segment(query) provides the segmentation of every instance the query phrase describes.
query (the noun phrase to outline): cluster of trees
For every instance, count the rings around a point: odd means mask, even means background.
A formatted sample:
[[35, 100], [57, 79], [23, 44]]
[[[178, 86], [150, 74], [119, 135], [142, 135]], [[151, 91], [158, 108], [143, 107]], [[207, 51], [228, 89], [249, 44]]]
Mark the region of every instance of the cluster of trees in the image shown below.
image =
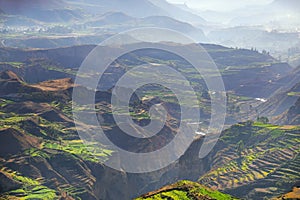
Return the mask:
[[[261, 53], [265, 55], [270, 55], [270, 52], [265, 50], [264, 48]], [[256, 48], [252, 47], [251, 50], [251, 51], [259, 53], [259, 52]]]

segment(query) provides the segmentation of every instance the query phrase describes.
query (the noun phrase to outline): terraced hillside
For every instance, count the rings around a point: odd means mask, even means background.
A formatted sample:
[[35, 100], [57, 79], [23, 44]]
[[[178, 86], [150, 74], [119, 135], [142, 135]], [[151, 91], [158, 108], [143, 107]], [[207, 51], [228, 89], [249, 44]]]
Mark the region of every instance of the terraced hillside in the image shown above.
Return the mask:
[[[221, 46], [208, 44], [202, 44], [219, 68], [224, 80], [225, 87], [228, 93], [228, 105], [227, 110], [228, 116], [226, 122], [230, 125], [249, 118], [249, 104], [254, 108], [256, 104], [262, 103], [256, 97], [264, 98], [269, 96], [273, 92], [290, 81], [291, 78], [283, 79], [290, 74], [292, 69], [288, 64], [279, 62], [269, 55], [260, 53], [253, 50], [226, 48]], [[42, 50], [24, 50], [8, 48], [1, 48], [0, 65], [0, 70], [11, 70], [27, 82], [32, 83], [36, 83], [53, 79], [69, 78], [74, 79], [78, 69], [84, 59], [95, 46], [91, 45]], [[203, 78], [187, 61], [174, 54], [163, 51], [151, 49], [136, 51], [123, 56], [118, 59], [106, 70], [98, 89], [103, 90], [108, 90], [112, 88], [123, 74], [134, 67], [142, 64], [167, 65], [182, 73], [192, 84], [201, 102], [202, 114], [205, 118], [209, 118], [209, 93], [206, 88]], [[171, 94], [162, 93], [162, 87], [154, 92], [162, 99]], [[90, 77], [95, 77], [95, 72], [87, 76], [87, 82]], [[177, 49], [182, 47], [176, 45], [171, 48]], [[268, 114], [261, 114], [266, 117], [271, 111], [267, 110]], [[252, 115], [256, 118], [257, 112]], [[252, 111], [257, 111], [253, 108]]]
[[[53, 80], [31, 85], [24, 82], [12, 72], [7, 71], [0, 74], [0, 153], [0, 199], [104, 199], [118, 199], [123, 198], [128, 199], [139, 194], [139, 190], [146, 185], [148, 181], [154, 179], [153, 177], [142, 178], [136, 175], [131, 175], [113, 170], [102, 165], [99, 160], [109, 158], [113, 153], [107, 146], [99, 146], [92, 152], [88, 150], [89, 146], [83, 144], [78, 135], [74, 126], [71, 113], [71, 92], [76, 86], [68, 79]], [[90, 125], [82, 124], [80, 128], [85, 129]], [[105, 100], [105, 93], [103, 93], [99, 101]], [[139, 179], [138, 186], [134, 186]], [[127, 188], [130, 184], [131, 188]]]
[[[269, 82], [274, 82], [287, 75], [293, 70], [288, 64], [279, 62], [269, 55], [260, 53], [252, 50], [227, 48], [222, 46], [207, 44], [202, 44], [219, 68], [223, 76], [223, 79], [227, 90], [231, 90], [235, 92], [239, 95], [251, 97], [267, 97], [280, 86], [286, 84], [290, 80], [284, 80], [278, 84], [269, 84]], [[31, 83], [45, 81], [45, 80], [63, 78], [69, 77], [74, 78], [78, 69], [83, 61], [89, 53], [95, 46], [93, 45], [87, 45], [83, 46], [78, 46], [63, 48], [40, 50], [25, 50], [6, 48], [1, 48], [0, 65], [0, 70], [12, 70], [26, 81]], [[104, 83], [103, 89], [110, 89], [115, 82], [126, 70], [132, 67], [147, 63], [166, 64], [178, 70], [196, 84], [199, 82], [203, 83], [202, 78], [189, 63], [180, 57], [171, 53], [150, 49], [131, 52], [121, 57], [108, 69], [107, 74], [113, 73], [114, 77], [109, 77]], [[179, 46], [167, 47], [170, 48], [183, 48]], [[262, 85], [268, 86], [268, 89], [266, 90]]]
[[300, 128], [296, 126], [280, 126], [249, 121], [245, 123], [241, 123], [233, 126], [224, 132], [216, 148], [217, 152], [212, 157], [211, 170], [203, 175], [199, 179], [200, 183], [236, 196], [251, 199], [262, 199], [266, 197], [275, 197], [289, 190], [299, 182], [300, 178], [300, 159], [299, 150]]
[[[168, 169], [144, 175], [127, 173], [114, 170], [105, 166], [99, 162], [109, 159], [114, 152], [108, 146], [100, 145], [92, 151], [87, 151], [91, 146], [83, 144], [78, 135], [72, 119], [71, 102], [71, 92], [76, 87], [81, 88], [83, 93], [90, 91], [73, 84], [69, 78], [52, 80], [34, 84], [28, 84], [11, 71], [0, 72], [0, 174], [1, 178], [0, 185], [0, 199], [80, 199], [129, 199], [137, 196], [166, 184], [165, 180], [160, 180], [161, 174], [165, 173]], [[126, 142], [128, 138], [124, 138], [114, 121], [111, 114], [110, 105], [111, 92], [96, 92], [96, 109], [102, 117], [102, 125], [111, 139], [119, 145], [134, 151], [146, 151], [164, 144], [174, 137], [175, 132], [173, 116], [169, 118], [170, 122], [163, 129], [163, 133], [153, 138], [153, 142], [147, 140], [143, 142], [133, 141]], [[137, 123], [144, 124], [147, 120], [147, 114], [131, 112], [133, 118]], [[82, 122], [78, 129], [84, 129], [98, 128], [87, 123]], [[151, 104], [153, 100], [149, 99], [145, 103]], [[80, 111], [87, 108], [79, 107]], [[139, 107], [139, 111], [145, 107]]]
[[[107, 199], [132, 198], [166, 184], [175, 180], [188, 178], [195, 179], [200, 176], [199, 182], [209, 187], [220, 190], [238, 197], [253, 199], [259, 199], [265, 197], [275, 197], [290, 190], [299, 180], [299, 126], [280, 126], [265, 124], [265, 119], [258, 122], [247, 122], [238, 124], [225, 131], [213, 151], [205, 158], [201, 160], [197, 157], [199, 149], [196, 145], [203, 143], [203, 136], [196, 140], [178, 162], [159, 172], [141, 175], [118, 172], [99, 164], [99, 159], [108, 159], [113, 153], [108, 146], [100, 146], [92, 154], [78, 137], [72, 118], [70, 101], [73, 88], [81, 86], [74, 85], [70, 79], [53, 80], [29, 85], [12, 72], [7, 71], [0, 74], [0, 143], [1, 153], [0, 157], [1, 175], [1, 198], [32, 198], [36, 197], [54, 199], [58, 198]], [[117, 144], [131, 151], [148, 151], [166, 144], [173, 136], [177, 116], [175, 103], [165, 102], [166, 108], [171, 111], [169, 120], [163, 130], [164, 134], [159, 135], [149, 142], [132, 141], [126, 142], [128, 138], [124, 138], [112, 119], [109, 100], [112, 95], [108, 92], [98, 92], [96, 96], [96, 109], [102, 117], [102, 123], [111, 139]], [[140, 124], [146, 123], [148, 119], [146, 107], [158, 101], [159, 97], [145, 100], [132, 114], [133, 119]], [[91, 125], [82, 123], [81, 128], [91, 128]]]
[[[79, 139], [74, 128], [73, 121], [55, 105], [53, 99], [55, 99], [57, 104], [66, 104], [70, 99], [70, 90], [74, 86], [65, 79], [33, 85], [28, 85], [20, 80], [16, 75], [11, 72], [2, 72], [0, 78], [1, 95], [0, 102], [0, 130], [1, 156], [0, 164], [1, 184], [1, 198], [8, 199], [54, 199], [61, 198], [70, 199], [80, 197], [84, 199], [95, 199], [95, 195], [91, 192], [96, 182], [95, 176], [91, 170], [98, 162], [96, 155], [104, 159], [111, 154], [110, 150], [103, 148], [99, 148], [97, 154], [90, 153]], [[99, 173], [103, 173], [103, 169], [100, 165]]]
[[[0, 74], [0, 83], [1, 113], [0, 125], [4, 142], [1, 164], [4, 180], [12, 185], [1, 191], [3, 197], [28, 197], [42, 193], [33, 189], [38, 186], [50, 191], [49, 195], [54, 197], [93, 199], [101, 198], [114, 199], [122, 197], [128, 199], [175, 181], [187, 179], [195, 180], [201, 176], [200, 183], [238, 197], [254, 199], [277, 196], [288, 191], [299, 178], [298, 158], [299, 128], [295, 126], [275, 126], [269, 124], [248, 122], [236, 125], [224, 132], [222, 137], [215, 149], [206, 159], [199, 160], [197, 156], [199, 149], [191, 147], [180, 160], [168, 168], [156, 173], [143, 176], [132, 174], [117, 172], [99, 164], [98, 159], [108, 159], [113, 152], [106, 146], [101, 146], [92, 155], [78, 138], [72, 119], [71, 102], [71, 94], [74, 87], [79, 87], [72, 82], [81, 61], [90, 51], [93, 46], [67, 48], [44, 50], [32, 50], [2, 49], [0, 68], [16, 72], [19, 76], [9, 71]], [[253, 51], [231, 49], [214, 45], [205, 45], [211, 55], [216, 61], [224, 77], [226, 87], [232, 90], [228, 94], [228, 124], [233, 124], [242, 117], [239, 106], [245, 103], [256, 101], [253, 97], [266, 89], [255, 87], [271, 80], [276, 81], [288, 74], [290, 67], [282, 63], [277, 63], [272, 57]], [[152, 93], [145, 92], [140, 105], [131, 108], [131, 116], [136, 123], [143, 125], [149, 123], [149, 116], [147, 110], [152, 104], [161, 103], [170, 111], [169, 119], [161, 134], [149, 141], [132, 140], [123, 134], [113, 120], [110, 105], [111, 91], [96, 93], [96, 108], [109, 137], [115, 144], [128, 150], [138, 152], [150, 151], [168, 143], [174, 136], [180, 109], [173, 95], [164, 88], [151, 86]], [[106, 88], [113, 86], [115, 81], [130, 68], [143, 63], [168, 64], [181, 72], [193, 83], [200, 99], [202, 120], [209, 119], [209, 94], [199, 76], [187, 62], [169, 53], [149, 50], [145, 52], [136, 52], [119, 58], [109, 69], [105, 75]], [[39, 182], [29, 183], [16, 180], [12, 174]], [[255, 88], [256, 93], [249, 89], [239, 90], [243, 84]], [[82, 129], [91, 128], [89, 124], [82, 124]], [[8, 148], [7, 144], [17, 147], [15, 151]], [[115, 183], [120, 183], [116, 193]], [[241, 96], [244, 91], [250, 93]], [[280, 81], [282, 86], [287, 81]], [[201, 144], [203, 138], [199, 138]], [[7, 153], [4, 149], [10, 149]], [[32, 83], [27, 85], [28, 80]], [[58, 80], [51, 79], [62, 78]]]
[[[259, 200], [276, 198], [288, 192], [294, 187], [299, 187], [300, 179], [300, 159], [299, 152], [300, 126], [280, 126], [259, 122], [247, 121], [249, 122], [239, 123], [224, 131], [212, 152], [206, 157], [202, 159], [198, 159], [198, 153], [203, 141], [203, 137], [196, 140], [181, 158], [175, 167], [167, 173], [171, 173], [173, 169], [179, 171], [178, 178], [181, 179], [187, 178], [207, 187], [242, 199]], [[182, 193], [177, 191], [176, 184], [167, 186], [161, 190], [141, 196], [146, 199], [165, 199], [167, 195], [172, 199], [177, 199]], [[164, 189], [171, 188], [171, 193], [164, 194]], [[186, 199], [197, 199], [190, 196]], [[166, 178], [166, 175], [161, 178]], [[295, 197], [300, 198], [300, 196]]]

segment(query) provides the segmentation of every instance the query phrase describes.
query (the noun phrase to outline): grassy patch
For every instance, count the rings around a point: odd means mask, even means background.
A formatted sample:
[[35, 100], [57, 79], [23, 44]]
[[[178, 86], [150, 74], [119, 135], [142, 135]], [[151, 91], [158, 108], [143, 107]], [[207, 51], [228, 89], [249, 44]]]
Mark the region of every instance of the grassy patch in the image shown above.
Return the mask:
[[19, 68], [23, 67], [24, 64], [21, 62], [0, 62], [0, 66], [2, 64], [9, 65], [13, 66], [11, 67]]
[[153, 197], [145, 198], [145, 200], [157, 200], [164, 199], [169, 200], [167, 199], [178, 200], [190, 200], [190, 198], [188, 196], [187, 192], [183, 191], [175, 190], [174, 191], [166, 192], [164, 192], [160, 194], [154, 195]]
[[11, 117], [0, 119], [0, 124], [2, 124], [2, 123], [7, 125], [8, 124], [13, 124], [18, 123], [27, 119], [29, 117], [27, 116], [14, 116], [12, 117]]
[[39, 149], [33, 148], [26, 150], [25, 153], [26, 155], [30, 155], [32, 157], [36, 157], [47, 158], [45, 159], [50, 158], [50, 155], [47, 153]]
[[291, 96], [300, 96], [300, 92], [290, 92], [286, 95]]
[[272, 130], [280, 128], [280, 126], [271, 124], [266, 124], [259, 122], [254, 122], [253, 126], [264, 128], [267, 128]]
[[15, 102], [13, 102], [13, 101], [5, 99], [0, 99], [0, 107], [2, 107]]
[[87, 160], [93, 162], [98, 162], [103, 159], [105, 160], [106, 158], [112, 154], [112, 151], [107, 149], [102, 148], [95, 144], [86, 145], [80, 140], [72, 140], [70, 141], [64, 141], [61, 143], [47, 142], [43, 144], [44, 148], [46, 148], [64, 151], [71, 154], [76, 155], [80, 157], [85, 160]]
[[[8, 194], [9, 198], [13, 198], [15, 197], [19, 199], [26, 200], [34, 200], [32, 199], [39, 200], [52, 200], [57, 199], [56, 191], [48, 188], [48, 187], [40, 185], [36, 186], [31, 189], [27, 188], [23, 189], [19, 189], [11, 191]], [[18, 198], [19, 197], [21, 198]]]
[[178, 200], [182, 200], [201, 199], [205, 199], [210, 198], [208, 199], [225, 200], [232, 200], [236, 199], [229, 195], [211, 189], [197, 183], [196, 183], [189, 181], [181, 181], [179, 182], [174, 184], [170, 186], [165, 186], [167, 187], [163, 188], [157, 192], [155, 192], [151, 195], [150, 193], [146, 198], [141, 197], [136, 200], [157, 200], [164, 199], [169, 200], [167, 199]]

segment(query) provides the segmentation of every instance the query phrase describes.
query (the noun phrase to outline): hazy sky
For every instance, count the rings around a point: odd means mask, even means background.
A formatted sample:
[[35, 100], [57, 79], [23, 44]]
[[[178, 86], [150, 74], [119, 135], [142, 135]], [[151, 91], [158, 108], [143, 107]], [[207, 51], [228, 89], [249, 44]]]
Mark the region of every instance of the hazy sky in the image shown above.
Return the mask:
[[193, 8], [202, 9], [216, 10], [220, 11], [223, 10], [227, 10], [225, 11], [231, 10], [249, 5], [253, 5], [266, 4], [271, 2], [274, 0], [166, 0], [172, 3], [186, 3], [189, 7]]

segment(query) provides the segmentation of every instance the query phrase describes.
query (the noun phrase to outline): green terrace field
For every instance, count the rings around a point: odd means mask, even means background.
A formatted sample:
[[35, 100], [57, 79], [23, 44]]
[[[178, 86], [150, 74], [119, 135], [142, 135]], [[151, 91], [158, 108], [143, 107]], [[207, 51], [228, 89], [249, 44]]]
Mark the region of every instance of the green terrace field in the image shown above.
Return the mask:
[[10, 177], [14, 180], [22, 184], [20, 189], [13, 190], [8, 192], [0, 197], [0, 199], [25, 199], [23, 200], [35, 199], [48, 200], [57, 199], [57, 196], [56, 191], [47, 187], [42, 184], [42, 183], [46, 181], [40, 179], [36, 180], [23, 176], [17, 172], [12, 170], [5, 167], [0, 168], [0, 172]]
[[[13, 154], [9, 153], [0, 159], [0, 174], [4, 174], [10, 182], [11, 180], [14, 189], [5, 192], [0, 195], [0, 199], [33, 199], [50, 200], [58, 199], [62, 196], [66, 195], [77, 199], [81, 196], [87, 195], [89, 188], [85, 185], [89, 185], [91, 180], [86, 174], [80, 171], [82, 163], [93, 163], [97, 164], [106, 160], [113, 152], [107, 148], [98, 144], [85, 144], [79, 139], [75, 128], [67, 121], [52, 121], [51, 115], [47, 115], [47, 109], [39, 113], [17, 113], [18, 107], [13, 105], [17, 103], [10, 100], [0, 99], [0, 125], [1, 137], [7, 134], [6, 142], [14, 144], [17, 152]], [[75, 173], [67, 176], [74, 177], [74, 180], [65, 182], [59, 178], [58, 182], [46, 177], [42, 176], [43, 173], [56, 174], [61, 174], [60, 177], [65, 176], [70, 173]], [[40, 168], [38, 172], [36, 167], [46, 162], [46, 166], [55, 165], [60, 165], [55, 162], [64, 164], [60, 167], [62, 171], [58, 169], [50, 169], [51, 173], [47, 171], [47, 167]], [[64, 110], [71, 106], [61, 102], [59, 103], [52, 103], [54, 109], [62, 108]], [[20, 164], [28, 166], [32, 170], [36, 170], [36, 174], [32, 174], [20, 167], [15, 166]], [[14, 108], [16, 112], [7, 112], [7, 105]], [[70, 169], [64, 172], [64, 168], [68, 166], [68, 161]], [[67, 109], [65, 112], [70, 114]], [[23, 172], [21, 172], [15, 169], [19, 169]], [[55, 111], [60, 114], [59, 110]], [[13, 165], [13, 169], [9, 168]]]
[[299, 144], [300, 140], [300, 134], [299, 136], [300, 127], [296, 126], [280, 126], [258, 122], [250, 122], [237, 124], [225, 131], [220, 140], [227, 146], [220, 150], [215, 159], [214, 164], [209, 172], [199, 178], [199, 182], [207, 186], [221, 190], [234, 195], [242, 195], [252, 199], [253, 191], [258, 189], [262, 192], [258, 193], [263, 196], [273, 195], [274, 196], [279, 195], [286, 190], [289, 190], [293, 182], [299, 180], [300, 176], [299, 160], [300, 156]]
[[189, 181], [180, 181], [180, 182], [164, 187], [154, 192], [151, 192], [142, 196], [142, 197], [135, 199], [138, 200], [162, 200], [164, 199], [181, 200], [206, 199], [211, 200], [233, 200], [238, 199], [229, 195], [216, 191], [210, 189], [200, 184]]

